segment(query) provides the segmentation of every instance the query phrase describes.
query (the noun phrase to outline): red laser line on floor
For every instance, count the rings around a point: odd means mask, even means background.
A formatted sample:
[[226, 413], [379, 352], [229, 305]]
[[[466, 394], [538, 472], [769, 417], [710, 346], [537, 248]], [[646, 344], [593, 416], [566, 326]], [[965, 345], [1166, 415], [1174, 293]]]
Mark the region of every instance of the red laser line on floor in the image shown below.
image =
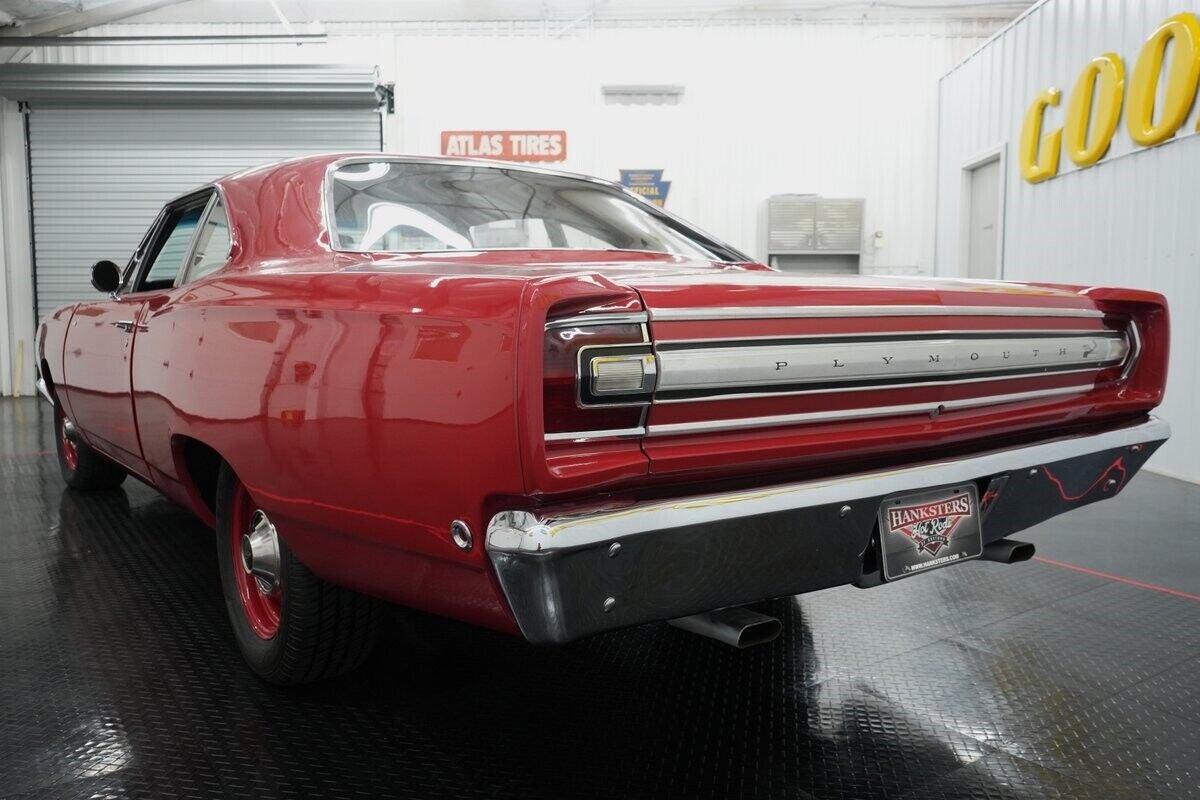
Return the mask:
[[1128, 585], [1194, 601], [1200, 603], [1200, 595], [1193, 594], [1159, 585], [1084, 567], [1066, 562], [1059, 561], [1041, 556], [1034, 556], [1033, 560], [1097, 577], [1106, 579]]

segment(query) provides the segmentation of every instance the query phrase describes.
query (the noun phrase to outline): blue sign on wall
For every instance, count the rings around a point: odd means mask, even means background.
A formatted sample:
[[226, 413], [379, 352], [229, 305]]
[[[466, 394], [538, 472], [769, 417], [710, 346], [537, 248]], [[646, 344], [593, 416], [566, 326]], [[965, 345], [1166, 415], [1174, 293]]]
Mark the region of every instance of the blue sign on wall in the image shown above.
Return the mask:
[[664, 206], [672, 182], [662, 180], [664, 169], [621, 169], [620, 174], [620, 180], [622, 184], [633, 192], [640, 195], [645, 199], [660, 207]]

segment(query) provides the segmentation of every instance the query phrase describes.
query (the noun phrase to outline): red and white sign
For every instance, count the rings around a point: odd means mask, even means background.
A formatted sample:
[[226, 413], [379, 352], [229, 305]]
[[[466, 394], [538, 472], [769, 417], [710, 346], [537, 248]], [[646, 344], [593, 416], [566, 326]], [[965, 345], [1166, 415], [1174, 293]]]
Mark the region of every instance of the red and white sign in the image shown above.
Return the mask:
[[441, 155], [452, 157], [478, 157], [519, 162], [555, 162], [565, 160], [567, 155], [567, 141], [566, 132], [561, 130], [540, 131], [530, 130], [515, 131], [442, 131], [441, 136]]

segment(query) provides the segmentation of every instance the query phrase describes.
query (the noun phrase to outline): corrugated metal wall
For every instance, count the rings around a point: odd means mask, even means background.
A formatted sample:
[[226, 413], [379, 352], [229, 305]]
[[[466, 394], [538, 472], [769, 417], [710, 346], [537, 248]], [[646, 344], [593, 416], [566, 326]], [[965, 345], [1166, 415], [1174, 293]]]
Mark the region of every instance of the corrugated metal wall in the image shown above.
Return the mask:
[[[382, 81], [396, 81], [397, 114], [389, 119], [384, 143], [389, 150], [423, 154], [437, 153], [442, 129], [567, 129], [569, 158], [562, 167], [616, 179], [619, 169], [664, 168], [672, 184], [667, 207], [750, 253], [761, 254], [766, 197], [791, 191], [866, 198], [863, 233], [870, 243], [876, 230], [885, 233], [883, 250], [864, 244], [863, 266], [868, 272], [932, 272], [937, 79], [1001, 25], [999, 20], [730, 20], [724, 17], [711, 20], [644, 20], [577, 25], [560, 35], [551, 24], [510, 22], [327, 24], [328, 45], [226, 45], [214, 47], [78, 47], [34, 52], [39, 61], [181, 63], [201, 57], [237, 63], [304, 61], [379, 63]], [[610, 84], [680, 84], [686, 89], [678, 106], [605, 105], [600, 87]], [[125, 24], [92, 29], [96, 35], [279, 33], [278, 26], [254, 24], [223, 25]]]
[[60, 305], [95, 296], [88, 266], [103, 257], [124, 265], [163, 204], [173, 197], [228, 173], [280, 159], [314, 152], [379, 149], [379, 115], [372, 110], [322, 109], [318, 107], [235, 109], [83, 107], [34, 104], [30, 112], [29, 131], [38, 315], [43, 316]]
[[1063, 155], [1058, 177], [1033, 185], [1021, 178], [1016, 153], [1025, 110], [1040, 90], [1054, 85], [1064, 91], [1059, 107], [1046, 109], [1046, 133], [1063, 123], [1067, 98], [1084, 64], [1107, 51], [1122, 55], [1129, 76], [1145, 39], [1169, 16], [1184, 11], [1200, 12], [1200, 2], [1181, 0], [1049, 0], [1034, 9], [950, 73], [941, 82], [938, 167], [937, 266], [942, 275], [966, 274], [961, 259], [961, 215], [965, 210], [962, 169], [983, 153], [998, 147], [1006, 148], [1003, 278], [1137, 287], [1163, 292], [1172, 304], [1172, 355], [1167, 397], [1160, 413], [1175, 427], [1172, 440], [1150, 461], [1150, 468], [1200, 483], [1200, 421], [1195, 412], [1200, 390], [1200, 253], [1200, 138], [1195, 134], [1200, 108], [1195, 108], [1175, 139], [1154, 148], [1137, 148], [1121, 122], [1107, 156], [1093, 167], [1078, 169]]

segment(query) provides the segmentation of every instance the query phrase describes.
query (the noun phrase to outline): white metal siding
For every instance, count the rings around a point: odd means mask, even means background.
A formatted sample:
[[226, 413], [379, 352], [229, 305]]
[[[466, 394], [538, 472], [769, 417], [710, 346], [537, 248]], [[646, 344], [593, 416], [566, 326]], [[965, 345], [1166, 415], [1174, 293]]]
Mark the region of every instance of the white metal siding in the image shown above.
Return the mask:
[[61, 305], [96, 295], [90, 284], [90, 264], [105, 257], [123, 265], [161, 207], [167, 200], [231, 172], [285, 158], [318, 152], [380, 150], [379, 115], [370, 110], [295, 108], [227, 109], [71, 107], [35, 104], [30, 112], [29, 133], [37, 302], [39, 317]]
[[[560, 167], [615, 179], [620, 168], [664, 168], [672, 185], [666, 207], [747, 252], [762, 258], [767, 197], [784, 192], [867, 198], [862, 228], [869, 244], [877, 230], [885, 233], [886, 248], [863, 251], [863, 272], [931, 273], [933, 264], [934, 167], [936, 140], [937, 79], [1002, 25], [999, 19], [810, 19], [790, 17], [739, 20], [725, 14], [708, 18], [583, 21], [574, 26], [518, 21], [434, 23], [325, 23], [329, 44], [296, 46], [237, 44], [198, 48], [146, 45], [34, 49], [34, 61], [87, 64], [188, 63], [200, 58], [239, 64], [294, 62], [379, 64], [381, 81], [395, 81], [399, 112], [386, 120], [385, 144], [396, 153], [437, 154], [443, 129], [566, 129], [569, 157]], [[95, 35], [281, 34], [276, 24], [121, 23], [88, 30]], [[681, 85], [685, 90], [677, 106], [605, 104], [602, 85]]]
[[1067, 97], [1085, 63], [1097, 56], [1111, 51], [1122, 55], [1129, 75], [1144, 41], [1163, 20], [1182, 11], [1200, 12], [1195, 0], [1047, 0], [944, 77], [940, 89], [936, 263], [940, 275], [965, 275], [962, 215], [968, 207], [962, 170], [989, 150], [1005, 147], [1005, 197], [1002, 275], [1006, 279], [1136, 287], [1162, 292], [1172, 305], [1171, 361], [1167, 397], [1159, 413], [1174, 426], [1173, 439], [1152, 458], [1149, 468], [1200, 483], [1200, 417], [1194, 412], [1200, 389], [1200, 201], [1195, 179], [1200, 173], [1200, 138], [1194, 133], [1200, 114], [1199, 103], [1174, 139], [1155, 148], [1138, 148], [1131, 142], [1122, 118], [1107, 156], [1093, 167], [1078, 170], [1063, 153], [1058, 177], [1033, 185], [1021, 178], [1016, 152], [1025, 111], [1039, 90], [1054, 85], [1065, 91], [1059, 107], [1046, 109], [1046, 133], [1064, 122]]
[[[569, 158], [562, 167], [616, 179], [620, 168], [662, 167], [673, 183], [667, 207], [749, 252], [761, 255], [766, 197], [784, 192], [811, 192], [831, 196], [865, 197], [863, 272], [884, 273], [932, 272], [938, 76], [985, 41], [1002, 23], [997, 19], [933, 19], [927, 14], [811, 19], [785, 14], [747, 20], [732, 12], [687, 19], [583, 20], [571, 25], [513, 20], [435, 23], [325, 22], [329, 43], [305, 46], [237, 43], [203, 47], [172, 45], [37, 47], [19, 55], [28, 62], [91, 65], [198, 65], [377, 64], [382, 82], [395, 81], [399, 112], [385, 118], [384, 143], [391, 152], [436, 154], [442, 129], [567, 129]], [[83, 35], [283, 34], [278, 23], [122, 23], [89, 29]], [[605, 105], [600, 87], [619, 84], [676, 84], [685, 87], [678, 106]], [[7, 290], [18, 306], [32, 305], [28, 275], [18, 272]], [[15, 352], [20, 337], [32, 340], [32, 326], [23, 325], [7, 342], [0, 330], [0, 346]], [[18, 139], [3, 143], [4, 158], [24, 159]], [[23, 251], [24, 232], [10, 247]], [[26, 368], [25, 391], [33, 388]]]

